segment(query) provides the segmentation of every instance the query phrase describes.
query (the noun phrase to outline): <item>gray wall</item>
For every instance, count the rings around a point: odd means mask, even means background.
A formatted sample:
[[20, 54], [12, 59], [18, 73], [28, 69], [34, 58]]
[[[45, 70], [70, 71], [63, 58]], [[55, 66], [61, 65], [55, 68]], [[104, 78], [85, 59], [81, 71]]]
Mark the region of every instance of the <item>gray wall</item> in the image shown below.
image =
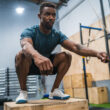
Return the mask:
[[7, 1], [8, 2], [2, 2], [0, 1], [0, 32], [0, 51], [1, 55], [0, 60], [0, 69], [3, 68], [9, 67], [10, 68], [14, 68], [14, 58], [17, 52], [21, 49], [20, 44], [20, 35], [22, 31], [26, 28], [39, 23], [39, 18], [38, 20], [37, 15], [39, 7], [36, 5], [32, 3], [28, 2], [23, 2], [21, 3], [20, 1], [20, 7], [22, 3], [23, 8], [24, 6], [25, 8], [25, 13], [21, 15], [19, 15], [15, 12], [15, 8], [18, 6], [19, 2], [13, 2], [15, 1], [11, 2]]
[[[69, 37], [77, 32], [79, 32], [79, 24], [82, 23], [83, 25], [87, 25], [87, 26], [93, 23], [101, 18], [101, 15], [100, 4], [99, 0], [84, 0], [86, 1], [82, 0], [69, 0], [68, 5], [63, 7], [59, 10], [59, 18], [60, 18], [66, 13], [73, 8], [79, 3], [82, 1], [83, 1], [85, 2], [81, 2], [83, 3], [75, 9], [70, 12], [72, 13], [70, 13], [59, 22], [60, 28], [60, 30], [64, 33]], [[106, 15], [110, 14], [110, 9], [108, 4], [108, 0], [103, 0], [105, 12], [105, 16]]]

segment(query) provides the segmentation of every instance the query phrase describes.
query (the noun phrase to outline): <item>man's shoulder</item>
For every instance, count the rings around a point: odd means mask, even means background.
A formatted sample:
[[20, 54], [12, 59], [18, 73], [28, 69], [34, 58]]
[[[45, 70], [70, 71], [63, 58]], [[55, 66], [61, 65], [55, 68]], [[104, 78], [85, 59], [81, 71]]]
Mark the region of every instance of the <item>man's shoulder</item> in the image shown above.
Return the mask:
[[27, 29], [30, 29], [34, 31], [35, 30], [40, 27], [37, 25], [35, 25]]
[[31, 37], [35, 36], [36, 32], [36, 28], [38, 28], [38, 25], [35, 25], [29, 28], [27, 28], [21, 33], [21, 37], [25, 37], [30, 36]]
[[34, 26], [29, 27], [25, 29], [24, 29], [23, 33], [36, 33], [36, 30], [40, 27], [38, 25], [34, 25]]
[[53, 28], [52, 31], [55, 35], [61, 35], [62, 33], [62, 32], [58, 30]]

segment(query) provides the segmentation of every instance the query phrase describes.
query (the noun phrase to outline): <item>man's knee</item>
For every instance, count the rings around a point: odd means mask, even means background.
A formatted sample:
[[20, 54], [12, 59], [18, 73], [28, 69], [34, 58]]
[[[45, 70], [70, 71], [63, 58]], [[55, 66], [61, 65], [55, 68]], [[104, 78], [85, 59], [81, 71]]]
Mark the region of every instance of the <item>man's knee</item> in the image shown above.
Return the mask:
[[72, 55], [68, 52], [62, 52], [60, 57], [62, 60], [66, 60], [71, 61], [72, 57]]
[[15, 65], [18, 66], [19, 62], [21, 62], [23, 54], [21, 50], [20, 52], [16, 54], [15, 59]]
[[15, 65], [17, 66], [22, 64], [20, 63], [26, 62], [31, 63], [31, 57], [24, 55], [24, 54], [21, 50], [17, 55], [16, 53], [15, 60]]

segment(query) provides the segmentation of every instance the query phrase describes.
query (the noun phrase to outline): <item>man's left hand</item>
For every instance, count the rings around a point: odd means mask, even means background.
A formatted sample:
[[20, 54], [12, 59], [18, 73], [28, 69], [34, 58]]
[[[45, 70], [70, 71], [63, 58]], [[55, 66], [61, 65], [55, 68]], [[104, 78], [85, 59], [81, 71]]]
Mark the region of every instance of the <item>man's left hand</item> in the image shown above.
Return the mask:
[[97, 54], [97, 58], [98, 58], [104, 63], [110, 62], [109, 61], [109, 57], [106, 52], [98, 52]]

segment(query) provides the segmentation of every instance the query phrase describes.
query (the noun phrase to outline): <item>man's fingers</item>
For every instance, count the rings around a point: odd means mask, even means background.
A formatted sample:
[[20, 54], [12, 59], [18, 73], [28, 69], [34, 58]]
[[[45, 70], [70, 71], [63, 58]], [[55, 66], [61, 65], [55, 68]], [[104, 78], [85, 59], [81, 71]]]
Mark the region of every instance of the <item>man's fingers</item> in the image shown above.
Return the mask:
[[39, 67], [40, 71], [43, 71], [43, 66], [41, 64]]
[[53, 70], [53, 66], [50, 60], [48, 60], [47, 64], [46, 62], [47, 71], [46, 69], [47, 73], [47, 74], [51, 74]]
[[47, 71], [47, 66], [46, 65], [48, 64], [44, 63], [42, 64], [43, 66], [43, 71]]
[[98, 54], [98, 57], [102, 62], [107, 63], [109, 60], [110, 62], [109, 57], [107, 54], [108, 53], [102, 52]]
[[41, 64], [39, 67], [41, 74], [44, 75], [44, 74], [47, 75], [51, 74], [53, 70], [53, 64], [52, 66], [51, 62], [48, 62]]
[[53, 73], [53, 65], [50, 61], [50, 69]]

